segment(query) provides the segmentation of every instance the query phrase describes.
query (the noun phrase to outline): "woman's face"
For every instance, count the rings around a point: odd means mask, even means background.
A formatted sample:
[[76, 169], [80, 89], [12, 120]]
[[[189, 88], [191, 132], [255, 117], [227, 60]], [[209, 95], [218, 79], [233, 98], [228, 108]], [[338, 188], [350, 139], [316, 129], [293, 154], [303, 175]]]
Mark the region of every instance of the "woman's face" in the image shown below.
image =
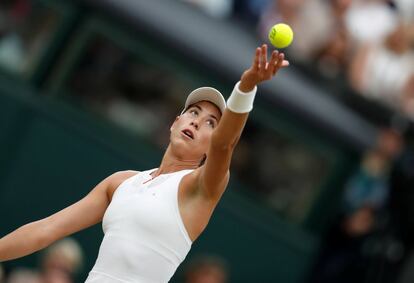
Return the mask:
[[177, 117], [170, 130], [171, 130], [170, 141], [173, 148], [183, 159], [190, 160], [201, 160], [207, 152], [213, 131], [217, 126], [221, 116], [219, 109], [212, 103], [205, 101], [201, 101], [190, 106], [182, 115]]

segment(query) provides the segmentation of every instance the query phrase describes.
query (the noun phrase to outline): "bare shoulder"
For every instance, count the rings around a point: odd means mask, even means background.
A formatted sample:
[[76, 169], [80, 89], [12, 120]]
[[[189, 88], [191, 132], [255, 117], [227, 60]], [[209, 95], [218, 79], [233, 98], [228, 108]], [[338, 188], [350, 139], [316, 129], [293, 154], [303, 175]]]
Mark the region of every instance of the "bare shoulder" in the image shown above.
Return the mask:
[[198, 186], [198, 182], [200, 174], [200, 168], [198, 168], [187, 174], [182, 178], [180, 186], [184, 187], [184, 190], [188, 192], [194, 192], [197, 190]]
[[119, 171], [114, 173], [107, 178], [108, 184], [108, 196], [111, 201], [113, 194], [119, 186], [122, 183], [129, 178], [139, 173], [141, 171], [130, 170], [126, 170], [124, 171]]

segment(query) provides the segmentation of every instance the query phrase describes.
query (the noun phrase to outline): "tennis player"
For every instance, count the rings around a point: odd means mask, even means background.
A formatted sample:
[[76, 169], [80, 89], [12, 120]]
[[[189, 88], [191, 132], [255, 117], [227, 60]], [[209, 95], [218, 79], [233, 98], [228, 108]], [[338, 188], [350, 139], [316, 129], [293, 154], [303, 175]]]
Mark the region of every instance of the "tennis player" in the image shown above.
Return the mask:
[[143, 171], [126, 171], [116, 172], [102, 181], [84, 198], [70, 206], [46, 218], [26, 224], [0, 239], [0, 262], [22, 257], [44, 248], [58, 240], [102, 221], [104, 235], [96, 262], [85, 282], [92, 283], [113, 283], [120, 282], [153, 283], [168, 282], [180, 264], [185, 258], [194, 242], [206, 227], [215, 208], [225, 190], [229, 180], [229, 168], [233, 151], [240, 137], [249, 113], [252, 109], [258, 83], [272, 79], [279, 69], [289, 66], [289, 61], [284, 60], [284, 54], [274, 50], [268, 60], [266, 44], [256, 49], [253, 62], [249, 69], [244, 72], [226, 103], [220, 92], [213, 88], [203, 87], [195, 90], [189, 94], [183, 110], [170, 127], [170, 141], [159, 168]]

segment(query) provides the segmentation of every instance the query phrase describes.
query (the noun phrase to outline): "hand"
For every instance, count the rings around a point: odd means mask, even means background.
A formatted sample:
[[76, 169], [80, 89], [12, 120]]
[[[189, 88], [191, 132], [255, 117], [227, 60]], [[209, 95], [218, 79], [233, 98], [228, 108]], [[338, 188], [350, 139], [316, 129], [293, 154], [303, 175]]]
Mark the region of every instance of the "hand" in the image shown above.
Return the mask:
[[239, 87], [242, 92], [248, 92], [254, 89], [256, 85], [264, 81], [270, 80], [277, 72], [280, 69], [289, 66], [289, 62], [286, 60], [284, 60], [284, 54], [280, 53], [276, 50], [273, 51], [269, 63], [267, 60], [267, 46], [268, 45], [264, 44], [260, 47], [256, 48], [255, 56], [251, 67], [243, 73]]

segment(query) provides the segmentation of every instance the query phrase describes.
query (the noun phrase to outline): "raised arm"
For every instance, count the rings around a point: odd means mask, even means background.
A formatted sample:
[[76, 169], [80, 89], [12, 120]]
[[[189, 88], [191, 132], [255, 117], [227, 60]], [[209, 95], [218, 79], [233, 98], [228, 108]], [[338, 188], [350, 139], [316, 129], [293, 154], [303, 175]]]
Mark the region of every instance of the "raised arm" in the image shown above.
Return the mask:
[[55, 241], [91, 226], [101, 221], [108, 205], [116, 188], [126, 179], [138, 173], [134, 171], [122, 171], [111, 175], [98, 184], [92, 191], [81, 200], [62, 210], [46, 218], [26, 224], [0, 239], [0, 262], [25, 256], [44, 248], [48, 246]]
[[[199, 185], [202, 190], [211, 198], [216, 199], [220, 198], [227, 185], [229, 177], [229, 169], [233, 151], [240, 137], [246, 122], [250, 109], [239, 111], [232, 110], [228, 102], [228, 106], [224, 112], [218, 125], [213, 134], [210, 146], [207, 155], [207, 159], [205, 165], [200, 168]], [[267, 59], [267, 45], [265, 45], [256, 49], [255, 55], [251, 67], [242, 74], [240, 82], [236, 84], [232, 95], [235, 94], [243, 96], [248, 99], [253, 99], [256, 91], [256, 86], [261, 82], [269, 80], [276, 74], [278, 70], [289, 65], [288, 61], [284, 60], [284, 54], [277, 51], [273, 51], [269, 62]]]

